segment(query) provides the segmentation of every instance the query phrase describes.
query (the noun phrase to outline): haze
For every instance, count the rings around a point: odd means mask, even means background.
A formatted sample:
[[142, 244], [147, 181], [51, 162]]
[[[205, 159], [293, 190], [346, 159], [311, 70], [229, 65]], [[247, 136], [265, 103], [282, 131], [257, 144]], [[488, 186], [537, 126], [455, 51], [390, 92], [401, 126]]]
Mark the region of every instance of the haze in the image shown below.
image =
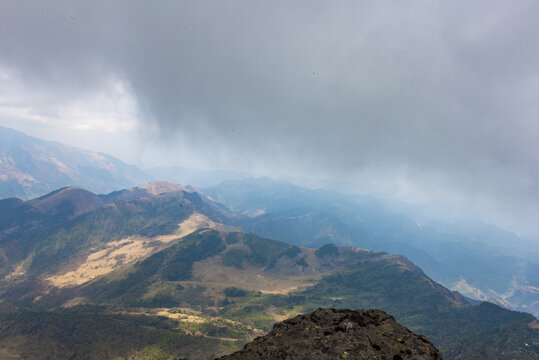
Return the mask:
[[2, 1], [0, 15], [0, 123], [37, 136], [105, 152], [145, 168], [165, 164], [244, 171], [279, 178], [292, 179], [297, 183], [432, 205], [450, 217], [476, 217], [523, 232], [536, 232], [539, 213], [539, 103], [537, 97], [539, 93], [539, 3], [532, 1], [455, 1], [447, 2], [413, 1], [266, 2], [228, 1], [224, 2], [174, 1], [154, 3], [139, 1], [60, 1], [38, 2]]

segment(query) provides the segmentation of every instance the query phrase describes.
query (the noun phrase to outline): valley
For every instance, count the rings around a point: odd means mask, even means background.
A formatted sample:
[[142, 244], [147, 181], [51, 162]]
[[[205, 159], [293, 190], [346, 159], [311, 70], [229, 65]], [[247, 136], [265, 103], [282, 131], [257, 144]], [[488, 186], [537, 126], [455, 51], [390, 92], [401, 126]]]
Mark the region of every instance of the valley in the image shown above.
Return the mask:
[[226, 205], [243, 213], [261, 213], [262, 215], [242, 219], [240, 224], [243, 229], [264, 237], [277, 239], [299, 246], [311, 246], [318, 247], [328, 243], [356, 246], [367, 249], [405, 255], [438, 282], [471, 298], [498, 303], [506, 307], [539, 315], [539, 266], [537, 248], [529, 248], [526, 242], [515, 234], [490, 225], [469, 221], [446, 222], [435, 220], [420, 225], [406, 214], [392, 212], [382, 200], [363, 196], [346, 196], [335, 192], [305, 189], [288, 183], [263, 179], [249, 179], [241, 181], [230, 181], [205, 190], [213, 197], [221, 200]]
[[[316, 248], [267, 239], [241, 230], [251, 221], [254, 225], [260, 219], [234, 213], [204, 194], [189, 188], [161, 182], [100, 196], [74, 189], [63, 190], [26, 203], [2, 200], [0, 206], [5, 212], [0, 248], [12, 262], [3, 261], [4, 277], [0, 283], [1, 315], [10, 326], [0, 330], [0, 334], [10, 345], [6, 347], [12, 355], [19, 352], [31, 342], [44, 342], [64, 356], [75, 338], [55, 331], [38, 341], [30, 336], [32, 327], [82, 326], [91, 328], [99, 318], [104, 324], [113, 321], [125, 335], [140, 325], [145, 328], [135, 346], [124, 349], [115, 345], [117, 341], [126, 341], [116, 335], [92, 340], [88, 345], [77, 350], [77, 355], [107, 351], [126, 358], [166, 358], [170, 356], [188, 356], [193, 359], [204, 359], [226, 354], [270, 330], [275, 322], [322, 307], [345, 308], [379, 308], [393, 315], [400, 322], [415, 332], [427, 335], [448, 359], [474, 359], [481, 353], [511, 353], [518, 359], [531, 359], [538, 350], [536, 320], [532, 315], [510, 311], [489, 303], [472, 305], [460, 294], [449, 290], [434, 281], [406, 257], [368, 250], [355, 246], [339, 246], [328, 244]], [[508, 332], [511, 340], [502, 343], [487, 341]]]
[[193, 213], [185, 220], [179, 224], [177, 230], [170, 234], [151, 237], [131, 236], [120, 240], [108, 242], [100, 248], [92, 248], [87, 250], [89, 253], [85, 259], [77, 263], [76, 268], [60, 275], [57, 275], [44, 279], [50, 282], [53, 286], [62, 288], [63, 287], [79, 285], [83, 284], [95, 278], [109, 273], [124, 266], [148, 256], [168, 246], [170, 242], [177, 240], [201, 228], [214, 229], [225, 229], [227, 226], [213, 222], [205, 216], [197, 213]]

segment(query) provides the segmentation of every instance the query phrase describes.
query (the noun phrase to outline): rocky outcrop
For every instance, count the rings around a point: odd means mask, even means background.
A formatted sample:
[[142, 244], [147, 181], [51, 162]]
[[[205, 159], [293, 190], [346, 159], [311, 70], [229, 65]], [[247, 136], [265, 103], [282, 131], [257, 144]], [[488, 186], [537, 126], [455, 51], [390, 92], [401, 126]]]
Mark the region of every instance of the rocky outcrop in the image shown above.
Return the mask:
[[297, 316], [276, 324], [271, 332], [247, 344], [242, 350], [220, 358], [222, 360], [279, 359], [378, 359], [396, 360], [411, 359], [418, 360], [443, 359], [434, 345], [424, 336], [415, 334], [399, 323], [391, 316], [380, 310], [351, 310], [325, 309], [321, 308], [310, 314]]

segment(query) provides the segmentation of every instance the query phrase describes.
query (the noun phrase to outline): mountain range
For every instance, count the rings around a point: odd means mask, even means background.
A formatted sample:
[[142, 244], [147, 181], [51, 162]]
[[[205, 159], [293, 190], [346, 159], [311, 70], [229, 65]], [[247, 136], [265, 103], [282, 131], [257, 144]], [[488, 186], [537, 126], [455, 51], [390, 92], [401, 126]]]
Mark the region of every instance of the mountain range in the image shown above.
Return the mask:
[[238, 213], [249, 215], [238, 223], [245, 231], [252, 232], [264, 237], [277, 239], [299, 246], [321, 246], [328, 243], [356, 246], [367, 249], [405, 255], [418, 265], [437, 281], [472, 298], [492, 301], [509, 308], [539, 314], [539, 248], [514, 234], [491, 225], [470, 221], [448, 221], [432, 220], [420, 225], [406, 214], [392, 212], [383, 201], [369, 196], [346, 195], [330, 191], [306, 189], [289, 183], [264, 178], [230, 181], [202, 190]]
[[213, 186], [225, 180], [244, 178], [248, 175], [230, 171], [205, 170], [175, 166], [161, 166], [143, 170], [134, 165], [128, 164], [110, 155], [98, 152], [91, 151], [53, 141], [48, 141], [33, 137], [11, 128], [0, 126], [0, 199], [5, 198], [16, 197], [26, 200], [41, 196], [63, 187], [77, 187], [86, 189], [95, 193], [105, 193], [144, 184], [150, 181], [165, 180], [177, 183], [189, 184], [201, 187]]
[[[246, 342], [269, 331], [274, 322], [321, 307], [350, 308], [378, 308], [388, 312], [413, 331], [428, 336], [448, 359], [472, 359], [506, 354], [507, 358], [532, 359], [539, 351], [537, 320], [529, 314], [510, 311], [488, 302], [473, 306], [460, 294], [449, 290], [434, 281], [406, 257], [349, 246], [324, 245], [318, 248], [293, 245], [242, 232], [239, 226], [252, 218], [231, 211], [208, 196], [192, 188], [159, 182], [99, 196], [78, 188], [65, 188], [26, 202], [10, 199], [0, 201], [0, 241], [1, 263], [0, 300], [1, 336], [6, 354], [28, 353], [39, 359], [39, 349], [47, 349], [61, 358], [113, 357], [138, 358], [163, 358], [188, 355], [192, 358], [210, 358], [239, 348]], [[137, 331], [137, 340], [127, 338], [131, 331]]]
[[127, 164], [109, 155], [85, 150], [55, 142], [38, 139], [12, 129], [0, 126], [0, 198], [17, 197], [24, 199], [28, 199], [36, 197], [65, 186], [74, 186], [88, 189], [94, 192], [103, 193], [132, 186], [149, 181], [148, 175], [135, 166]]
[[[0, 189], [6, 198], [0, 201], [0, 358], [41, 358], [48, 353], [57, 358], [167, 358], [171, 357], [210, 358], [237, 350], [246, 342], [269, 331], [274, 322], [321, 307], [346, 308], [381, 308], [413, 331], [427, 335], [448, 359], [504, 358], [533, 359], [538, 353], [538, 323], [534, 316], [507, 310], [514, 309], [537, 315], [539, 311], [539, 253], [536, 244], [495, 226], [469, 221], [418, 220], [382, 199], [323, 190], [314, 190], [267, 178], [242, 178], [242, 174], [192, 170], [181, 168], [156, 168], [145, 172], [104, 154], [95, 153], [29, 137], [21, 133], [0, 127]], [[155, 177], [196, 180], [202, 189], [159, 181], [132, 187]]]

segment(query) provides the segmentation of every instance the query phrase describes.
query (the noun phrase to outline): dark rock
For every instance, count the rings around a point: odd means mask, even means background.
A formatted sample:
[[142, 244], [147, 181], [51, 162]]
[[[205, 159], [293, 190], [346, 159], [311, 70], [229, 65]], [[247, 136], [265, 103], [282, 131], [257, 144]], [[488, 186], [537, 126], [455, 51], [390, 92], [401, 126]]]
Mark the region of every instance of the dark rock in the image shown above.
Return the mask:
[[411, 359], [418, 360], [443, 359], [434, 345], [424, 336], [415, 334], [402, 325], [396, 322], [393, 317], [380, 310], [355, 310], [319, 309], [312, 313], [305, 315], [299, 315], [294, 318], [275, 324], [273, 330], [263, 337], [260, 337], [249, 343], [242, 350], [220, 358], [222, 360], [279, 359], [365, 359], [398, 360]]

